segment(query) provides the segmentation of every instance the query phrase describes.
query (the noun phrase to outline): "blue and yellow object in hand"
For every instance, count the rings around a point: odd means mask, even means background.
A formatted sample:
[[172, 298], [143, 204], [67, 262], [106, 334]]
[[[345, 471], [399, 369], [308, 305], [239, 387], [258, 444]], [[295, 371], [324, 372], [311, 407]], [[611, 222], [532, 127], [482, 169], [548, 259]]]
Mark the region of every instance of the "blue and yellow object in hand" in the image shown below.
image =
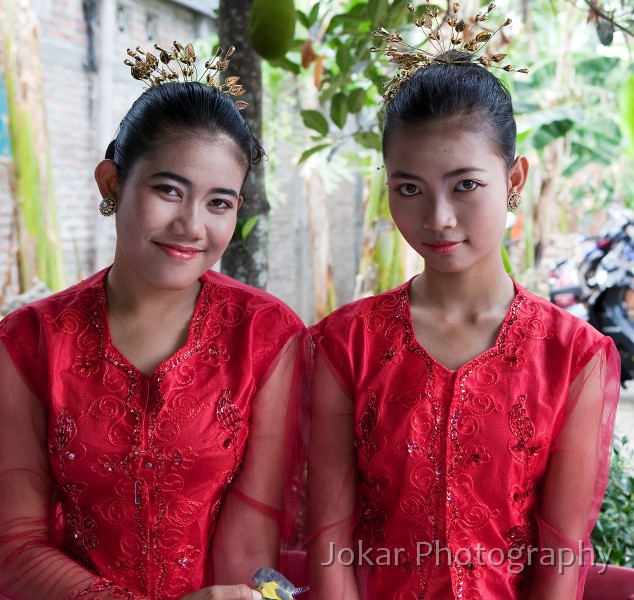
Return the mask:
[[293, 600], [295, 596], [307, 591], [308, 587], [297, 588], [287, 579], [283, 575], [271, 568], [267, 567], [259, 568], [252, 578], [257, 585], [256, 589], [262, 594], [263, 600]]

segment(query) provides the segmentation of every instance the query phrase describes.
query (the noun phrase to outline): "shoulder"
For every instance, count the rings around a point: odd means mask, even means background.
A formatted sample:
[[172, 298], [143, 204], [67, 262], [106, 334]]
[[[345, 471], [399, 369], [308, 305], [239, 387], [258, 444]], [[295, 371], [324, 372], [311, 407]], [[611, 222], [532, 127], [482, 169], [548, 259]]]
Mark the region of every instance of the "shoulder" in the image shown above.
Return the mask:
[[[558, 307], [546, 299], [516, 284], [518, 291], [524, 297], [518, 312], [520, 325], [528, 337], [541, 338], [551, 347], [553, 352], [570, 355], [572, 362], [583, 362], [600, 349], [611, 343], [611, 339], [601, 333], [587, 322]], [[540, 332], [548, 333], [540, 336]]]
[[0, 321], [0, 334], [6, 333], [10, 329], [26, 327], [30, 324], [34, 325], [47, 315], [56, 318], [67, 309], [77, 305], [83, 305], [83, 299], [92, 295], [96, 296], [97, 290], [102, 284], [108, 269], [104, 269], [66, 289], [30, 303], [11, 312]]
[[212, 295], [220, 296], [224, 298], [229, 294], [233, 302], [237, 303], [255, 319], [262, 318], [266, 319], [277, 318], [299, 329], [305, 326], [297, 314], [281, 300], [269, 293], [234, 279], [217, 271], [209, 270], [201, 278], [202, 283], [211, 284]]
[[556, 333], [565, 337], [583, 335], [598, 340], [605, 336], [584, 320], [577, 317], [557, 306], [545, 298], [536, 294], [516, 283], [516, 286], [524, 298], [524, 312], [529, 316], [538, 313], [540, 318], [547, 319], [556, 330]]
[[314, 337], [319, 337], [333, 335], [351, 334], [361, 326], [365, 325], [364, 329], [372, 331], [380, 328], [376, 326], [396, 317], [398, 304], [407, 301], [407, 292], [409, 281], [391, 290], [372, 296], [360, 299], [347, 304], [334, 311], [309, 329]]

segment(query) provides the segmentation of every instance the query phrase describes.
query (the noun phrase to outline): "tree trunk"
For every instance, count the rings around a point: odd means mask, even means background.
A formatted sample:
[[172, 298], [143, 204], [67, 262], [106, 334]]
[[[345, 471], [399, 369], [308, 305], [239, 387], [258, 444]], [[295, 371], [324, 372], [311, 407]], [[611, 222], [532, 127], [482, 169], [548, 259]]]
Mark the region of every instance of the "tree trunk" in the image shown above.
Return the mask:
[[[233, 238], [222, 258], [222, 272], [234, 278], [262, 289], [266, 288], [268, 277], [269, 204], [266, 195], [263, 164], [252, 169], [243, 189], [244, 203], [239, 213], [239, 223]], [[220, 0], [218, 32], [221, 46], [225, 49], [232, 45], [236, 47], [236, 52], [231, 58], [229, 74], [240, 76], [240, 82], [248, 92], [239, 99], [247, 101], [250, 105], [241, 112], [253, 134], [260, 142], [262, 134], [262, 92], [261, 59], [253, 49], [248, 35], [250, 14], [253, 0]], [[241, 235], [241, 224], [256, 216], [258, 221], [244, 240]]]

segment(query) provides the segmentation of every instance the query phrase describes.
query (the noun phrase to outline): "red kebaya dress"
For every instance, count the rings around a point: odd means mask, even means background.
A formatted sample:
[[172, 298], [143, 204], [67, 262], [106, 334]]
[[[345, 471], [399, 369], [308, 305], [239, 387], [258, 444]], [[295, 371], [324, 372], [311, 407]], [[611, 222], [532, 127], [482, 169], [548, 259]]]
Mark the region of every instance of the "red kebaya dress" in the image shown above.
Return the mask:
[[[231, 541], [245, 535], [255, 541], [259, 532], [248, 531], [249, 511], [257, 511], [278, 523], [281, 504], [269, 498], [269, 489], [292, 489], [292, 463], [297, 455], [296, 440], [299, 374], [303, 325], [293, 312], [273, 297], [212, 271], [204, 273], [186, 344], [148, 377], [135, 368], [114, 346], [109, 333], [104, 282], [107, 269], [69, 289], [11, 313], [0, 324], [1, 349], [0, 375], [5, 383], [0, 398], [0, 594], [20, 600], [60, 600], [102, 590], [107, 597], [174, 599], [215, 581], [211, 569], [213, 554], [232, 553]], [[221, 548], [213, 546], [212, 535], [225, 526]], [[266, 385], [275, 371], [276, 390]]]
[[[584, 577], [591, 560], [589, 538], [606, 488], [615, 412], [619, 391], [619, 357], [611, 339], [516, 284], [516, 295], [492, 347], [454, 372], [435, 361], [415, 339], [408, 298], [408, 283], [394, 290], [344, 306], [311, 329], [317, 345], [316, 383], [309, 464], [309, 496], [311, 500], [313, 537], [324, 547], [334, 546], [335, 565], [318, 568], [313, 598], [323, 600], [319, 582], [333, 568], [340, 568], [341, 589], [328, 588], [330, 597], [388, 600], [510, 600], [526, 596], [533, 578], [550, 575], [545, 567], [581, 555], [586, 564], [572, 580], [581, 598]], [[356, 584], [345, 586], [341, 564], [355, 566]], [[583, 519], [578, 539], [570, 535], [569, 519]], [[352, 479], [355, 497], [346, 492]], [[347, 425], [351, 434], [336, 430]], [[339, 553], [343, 544], [353, 550]]]

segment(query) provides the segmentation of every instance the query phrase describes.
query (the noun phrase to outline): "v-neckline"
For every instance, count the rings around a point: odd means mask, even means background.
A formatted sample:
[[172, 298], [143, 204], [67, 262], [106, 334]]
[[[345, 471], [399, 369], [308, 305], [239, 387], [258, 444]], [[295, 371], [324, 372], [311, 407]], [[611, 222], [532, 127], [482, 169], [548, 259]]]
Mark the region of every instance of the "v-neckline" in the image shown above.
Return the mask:
[[452, 376], [484, 359], [488, 359], [503, 352], [507, 333], [517, 316], [517, 310], [524, 299], [519, 285], [511, 278], [514, 287], [515, 295], [507, 311], [496, 336], [494, 344], [456, 369], [450, 369], [432, 356], [420, 342], [416, 336], [410, 304], [409, 293], [411, 285], [416, 275], [400, 287], [399, 292], [401, 296], [401, 320], [409, 333], [408, 348], [424, 356], [439, 369]]
[[98, 292], [100, 303], [100, 313], [97, 317], [101, 324], [100, 330], [103, 337], [103, 347], [106, 357], [117, 366], [121, 366], [133, 372], [138, 376], [149, 381], [155, 378], [160, 374], [170, 369], [184, 354], [197, 346], [200, 339], [200, 327], [203, 309], [207, 304], [204, 300], [209, 284], [201, 276], [199, 280], [201, 284], [188, 328], [187, 338], [184, 344], [172, 354], [159, 363], [149, 375], [144, 372], [135, 365], [118, 349], [112, 338], [107, 307], [107, 296], [105, 283], [107, 274], [107, 270], [98, 287]]

